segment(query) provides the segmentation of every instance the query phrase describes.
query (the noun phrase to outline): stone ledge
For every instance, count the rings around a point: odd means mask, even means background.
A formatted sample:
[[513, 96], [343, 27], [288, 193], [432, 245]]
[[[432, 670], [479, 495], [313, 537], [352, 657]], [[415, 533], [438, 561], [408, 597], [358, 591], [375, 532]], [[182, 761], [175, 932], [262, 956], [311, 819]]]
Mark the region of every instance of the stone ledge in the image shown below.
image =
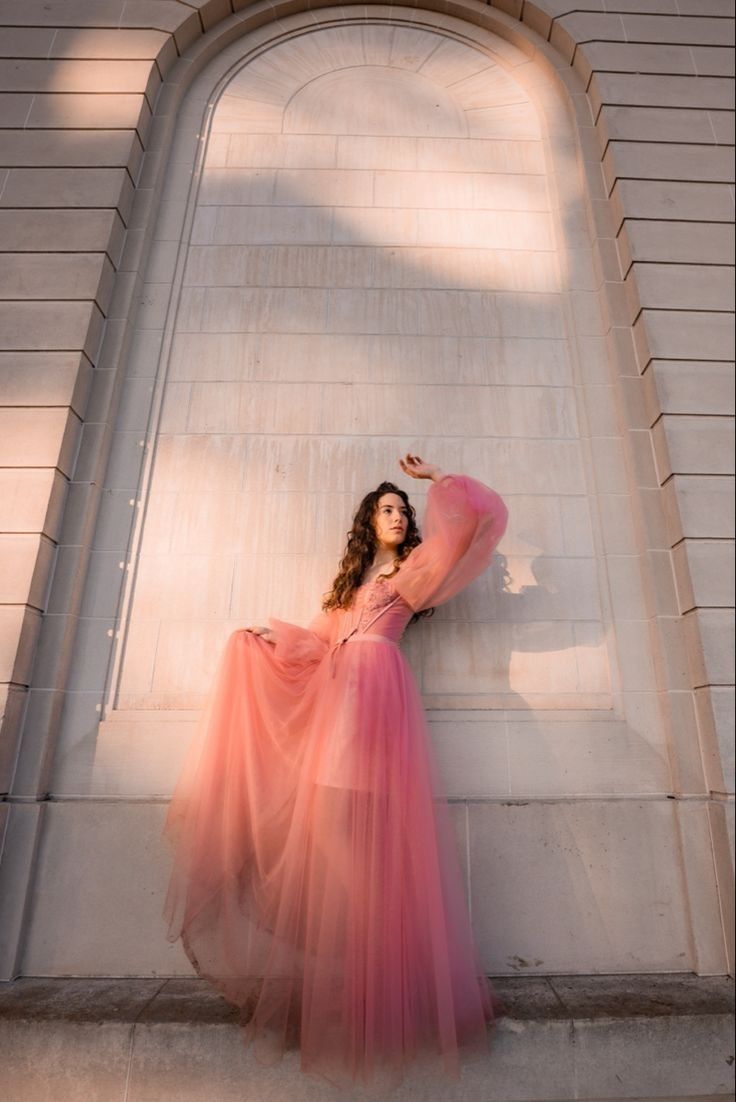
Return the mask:
[[[490, 979], [507, 1008], [509, 1019], [519, 1021], [590, 1020], [722, 1015], [734, 1014], [734, 982], [729, 976], [698, 976], [692, 973], [658, 974], [495, 976]], [[237, 1022], [238, 1012], [199, 978], [70, 978], [24, 977], [0, 984], [0, 1019], [26, 1021], [185, 1023], [212, 1024]]]
[[[406, 1081], [389, 1096], [392, 1102], [625, 1102], [733, 1102], [733, 983], [726, 976], [698, 977], [691, 974], [652, 975], [538, 976], [492, 977], [508, 1009], [485, 1055], [463, 1066], [462, 1077], [454, 1082], [439, 1074], [433, 1060], [408, 1068]], [[203, 982], [195, 978], [56, 979], [28, 977], [0, 985], [0, 1045], [7, 1053], [3, 1066], [3, 1087], [12, 1102], [223, 1102], [376, 1102], [389, 1097], [359, 1088], [338, 1090], [301, 1072], [299, 1051], [291, 1047], [277, 1066], [261, 1065], [252, 1051], [246, 1051], [234, 1011]]]

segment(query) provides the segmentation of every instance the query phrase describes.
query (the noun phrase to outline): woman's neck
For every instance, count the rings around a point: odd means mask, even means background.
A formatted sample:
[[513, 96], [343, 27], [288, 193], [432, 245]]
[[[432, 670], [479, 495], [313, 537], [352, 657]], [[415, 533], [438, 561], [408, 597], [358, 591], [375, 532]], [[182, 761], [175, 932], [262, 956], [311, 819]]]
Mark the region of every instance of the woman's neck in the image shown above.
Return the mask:
[[394, 563], [397, 557], [397, 552], [391, 548], [379, 548], [375, 554], [370, 569], [379, 569], [384, 566]]
[[397, 557], [396, 553], [389, 549], [386, 551], [377, 551], [371, 564], [364, 572], [361, 584], [365, 584], [382, 575], [392, 574]]

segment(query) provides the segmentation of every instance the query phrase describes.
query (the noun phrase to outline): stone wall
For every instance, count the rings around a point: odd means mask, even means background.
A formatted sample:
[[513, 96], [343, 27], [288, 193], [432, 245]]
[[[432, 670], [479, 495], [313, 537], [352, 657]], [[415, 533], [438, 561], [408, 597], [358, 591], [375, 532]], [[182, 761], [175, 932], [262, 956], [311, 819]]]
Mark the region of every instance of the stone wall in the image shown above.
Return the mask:
[[[0, 0], [2, 164], [0, 171], [0, 327], [3, 343], [0, 378], [0, 671], [6, 697], [0, 756], [5, 842], [0, 872], [3, 975], [20, 968], [26, 910], [62, 716], [103, 681], [110, 655], [90, 634], [91, 620], [112, 641], [118, 609], [90, 617], [83, 600], [91, 556], [105, 554], [122, 581], [127, 557], [110, 560], [122, 537], [103, 547], [94, 538], [118, 487], [133, 515], [147, 427], [124, 405], [122, 369], [133, 352], [135, 303], [154, 315], [161, 305], [144, 293], [143, 278], [176, 111], [192, 72], [208, 61], [208, 30], [232, 37], [299, 10], [299, 3], [232, 5], [226, 2], [38, 0]], [[627, 432], [625, 477], [609, 481], [604, 525], [631, 538], [618, 557], [618, 596], [638, 583], [631, 552], [636, 546], [653, 584], [635, 638], [651, 632], [658, 702], [670, 725], [672, 795], [704, 799], [703, 831], [710, 831], [725, 929], [730, 871], [723, 839], [724, 814], [732, 813], [733, 717], [731, 676], [733, 495], [732, 410], [733, 201], [731, 187], [732, 5], [711, 0], [648, 0], [582, 4], [505, 2], [489, 7], [470, 1], [443, 9], [481, 27], [490, 18], [520, 50], [553, 63], [578, 120], [577, 132], [589, 179], [588, 217], [598, 239], [592, 293], [605, 309], [604, 327], [588, 331], [588, 354], [605, 352], [619, 371], [617, 390], [601, 385], [602, 408], [621, 397]], [[175, 191], [164, 195], [158, 225], [177, 221], [186, 197]], [[723, 955], [715, 945], [699, 959], [703, 968], [720, 969]], [[116, 478], [110, 479], [108, 459], [117, 427]]]

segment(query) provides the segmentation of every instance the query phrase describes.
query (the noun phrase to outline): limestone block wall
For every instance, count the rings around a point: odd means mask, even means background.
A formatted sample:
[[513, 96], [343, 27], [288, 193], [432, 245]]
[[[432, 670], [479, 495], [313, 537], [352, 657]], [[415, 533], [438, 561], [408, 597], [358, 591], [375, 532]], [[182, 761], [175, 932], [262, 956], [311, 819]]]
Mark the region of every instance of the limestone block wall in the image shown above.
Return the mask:
[[[153, 341], [141, 338], [141, 315], [157, 330], [164, 305], [141, 283], [175, 114], [191, 73], [208, 60], [206, 33], [225, 26], [233, 36], [298, 9], [298, 4], [183, 3], [176, 1], [1, 0], [0, 21], [2, 150], [0, 184], [0, 428], [0, 667], [5, 703], [0, 749], [3, 837], [0, 953], [7, 976], [19, 969], [43, 818], [56, 814], [47, 802], [63, 709], [80, 717], [76, 738], [84, 744], [111, 654], [98, 637], [113, 641], [126, 558], [98, 518], [137, 508], [135, 490], [145, 450], [150, 378], [127, 392], [121, 409], [122, 365], [160, 354]], [[583, 157], [599, 174], [586, 211], [598, 238], [590, 295], [604, 289], [605, 323], [586, 332], [588, 353], [610, 356], [617, 367], [627, 433], [626, 472], [608, 484], [602, 523], [622, 538], [614, 598], [626, 602], [637, 583], [633, 549], [642, 549], [655, 588], [637, 631], [653, 632], [657, 703], [673, 728], [672, 790], [685, 797], [706, 797], [703, 829], [721, 839], [725, 814], [732, 814], [733, 700], [729, 654], [733, 620], [732, 574], [726, 567], [733, 537], [732, 397], [732, 196], [731, 184], [732, 5], [714, 0], [617, 0], [576, 4], [506, 0], [490, 6], [470, 1], [457, 7], [457, 16], [480, 26], [490, 17], [527, 54], [548, 43], [576, 114]], [[91, 561], [110, 600], [107, 610], [82, 604]], [[159, 236], [180, 217], [187, 195], [174, 191], [163, 196]], [[713, 851], [726, 927], [729, 876], [727, 854], [717, 840]], [[604, 422], [615, 394], [602, 380], [599, 407]], [[723, 957], [715, 950], [701, 957], [720, 969]], [[107, 463], [115, 433], [117, 446], [112, 474]], [[131, 305], [141, 301], [136, 335]], [[47, 845], [40, 860], [54, 862]]]

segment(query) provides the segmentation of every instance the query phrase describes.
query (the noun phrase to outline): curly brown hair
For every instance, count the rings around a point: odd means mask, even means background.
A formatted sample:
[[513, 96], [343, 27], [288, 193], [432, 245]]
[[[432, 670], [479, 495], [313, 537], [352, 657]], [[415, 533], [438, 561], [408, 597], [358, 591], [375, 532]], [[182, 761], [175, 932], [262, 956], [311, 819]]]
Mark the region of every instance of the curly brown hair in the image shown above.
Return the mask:
[[[365, 495], [354, 514], [351, 530], [347, 533], [347, 545], [331, 588], [322, 605], [323, 610], [349, 608], [365, 572], [372, 564], [377, 546], [377, 540], [374, 524], [374, 520], [380, 498], [385, 494], [392, 493], [398, 495], [403, 501], [407, 509], [408, 526], [405, 540], [397, 549], [397, 562], [389, 577], [396, 573], [413, 548], [421, 543], [421, 536], [416, 521], [416, 513], [405, 491], [385, 480], [374, 490]], [[414, 614], [410, 622], [432, 614], [433, 609], [426, 609]]]

